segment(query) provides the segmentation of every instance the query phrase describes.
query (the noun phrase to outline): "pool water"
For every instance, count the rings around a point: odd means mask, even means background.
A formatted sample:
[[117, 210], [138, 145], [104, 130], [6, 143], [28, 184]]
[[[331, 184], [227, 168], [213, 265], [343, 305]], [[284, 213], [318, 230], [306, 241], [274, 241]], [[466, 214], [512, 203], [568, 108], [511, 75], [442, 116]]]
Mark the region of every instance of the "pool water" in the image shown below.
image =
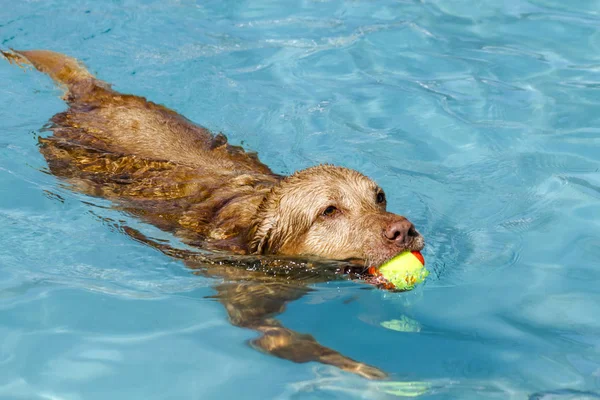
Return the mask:
[[417, 291], [398, 295], [369, 289], [357, 282], [332, 282], [315, 285], [315, 291], [290, 305], [280, 319], [290, 328], [314, 335], [321, 343], [389, 372], [391, 381], [406, 383], [395, 395], [377, 383], [316, 363], [296, 364], [259, 353], [246, 344], [257, 334], [230, 325], [223, 307], [212, 299], [214, 281], [193, 274], [181, 263], [128, 238], [110, 221], [124, 221], [151, 236], [169, 236], [111, 208], [109, 202], [72, 192], [48, 172], [35, 138], [52, 115], [66, 108], [48, 77], [0, 62], [0, 399], [384, 399], [414, 393], [428, 399], [600, 399], [600, 5], [599, 1], [517, 0], [493, 1], [420, 0], [160, 1], [6, 1], [0, 9], [0, 47], [53, 49], [82, 59], [96, 74], [120, 91], [146, 96], [259, 153], [262, 160], [282, 174], [326, 161], [361, 170], [387, 190], [389, 210], [409, 216], [428, 240], [424, 255], [432, 272], [426, 284]]

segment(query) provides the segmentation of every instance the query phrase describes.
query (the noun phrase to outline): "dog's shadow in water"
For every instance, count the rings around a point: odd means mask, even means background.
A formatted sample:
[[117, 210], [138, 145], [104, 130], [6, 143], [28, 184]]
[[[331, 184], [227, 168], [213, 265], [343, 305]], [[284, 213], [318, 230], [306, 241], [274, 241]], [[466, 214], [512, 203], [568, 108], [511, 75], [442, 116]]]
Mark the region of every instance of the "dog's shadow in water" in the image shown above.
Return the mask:
[[[209, 297], [220, 302], [226, 309], [230, 322], [236, 326], [257, 331], [262, 335], [248, 342], [252, 347], [263, 352], [298, 363], [315, 362], [332, 365], [346, 371], [354, 373], [370, 379], [383, 379], [388, 375], [377, 368], [354, 360], [318, 343], [312, 335], [300, 333], [285, 327], [276, 317], [284, 311], [288, 303], [299, 299], [313, 290], [309, 285], [338, 280], [359, 280], [364, 276], [365, 267], [347, 262], [318, 259], [272, 256], [245, 256], [215, 253], [176, 248], [164, 241], [151, 238], [134, 228], [103, 218], [107, 222], [133, 239], [174, 259], [180, 260], [195, 274], [216, 280], [214, 287], [216, 294]], [[366, 289], [374, 289], [374, 286], [365, 286]]]

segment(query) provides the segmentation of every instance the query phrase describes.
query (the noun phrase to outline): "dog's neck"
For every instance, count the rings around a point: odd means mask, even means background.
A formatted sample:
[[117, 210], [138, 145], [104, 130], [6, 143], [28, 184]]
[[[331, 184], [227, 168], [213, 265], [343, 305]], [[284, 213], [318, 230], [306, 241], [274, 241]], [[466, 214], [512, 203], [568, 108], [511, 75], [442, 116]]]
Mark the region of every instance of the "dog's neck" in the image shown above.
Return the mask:
[[[274, 187], [281, 181], [282, 177], [276, 175], [250, 174], [242, 174], [223, 177], [222, 184], [193, 206], [184, 213], [183, 219], [189, 221], [189, 225], [184, 221], [183, 225], [200, 234], [203, 238], [203, 247], [229, 251], [241, 254], [248, 254], [253, 252], [249, 246], [254, 234], [250, 231], [256, 222], [261, 204], [265, 202]], [[193, 225], [197, 225], [200, 229], [193, 229]]]

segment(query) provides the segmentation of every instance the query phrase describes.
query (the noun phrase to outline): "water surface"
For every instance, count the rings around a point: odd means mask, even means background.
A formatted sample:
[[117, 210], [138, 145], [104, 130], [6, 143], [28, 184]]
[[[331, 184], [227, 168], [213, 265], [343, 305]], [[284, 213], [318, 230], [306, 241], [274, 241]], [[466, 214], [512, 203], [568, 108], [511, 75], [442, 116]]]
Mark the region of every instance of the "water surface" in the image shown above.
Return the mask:
[[[423, 289], [407, 294], [390, 294], [347, 281], [316, 285], [316, 290], [288, 307], [282, 322], [352, 357], [385, 369], [393, 379], [431, 388], [422, 399], [544, 399], [593, 398], [600, 388], [600, 3], [596, 1], [515, 0], [495, 1], [402, 0], [354, 1], [82, 1], [51, 0], [7, 2], [0, 9], [0, 47], [41, 48], [64, 52], [83, 60], [97, 74], [120, 91], [142, 95], [163, 104], [255, 151], [279, 174], [326, 162], [358, 169], [374, 178], [387, 192], [391, 211], [409, 216], [429, 241], [424, 254], [433, 273]], [[89, 399], [182, 398], [307, 399], [394, 398], [376, 384], [319, 364], [295, 364], [256, 352], [245, 345], [256, 333], [231, 326], [221, 305], [211, 300], [213, 281], [191, 274], [183, 264], [130, 239], [107, 221], [124, 220], [149, 235], [169, 237], [110, 208], [109, 202], [73, 193], [47, 172], [34, 138], [52, 115], [66, 108], [48, 77], [0, 63], [0, 352], [0, 399]], [[385, 329], [380, 323], [395, 319], [406, 321], [411, 333]]]

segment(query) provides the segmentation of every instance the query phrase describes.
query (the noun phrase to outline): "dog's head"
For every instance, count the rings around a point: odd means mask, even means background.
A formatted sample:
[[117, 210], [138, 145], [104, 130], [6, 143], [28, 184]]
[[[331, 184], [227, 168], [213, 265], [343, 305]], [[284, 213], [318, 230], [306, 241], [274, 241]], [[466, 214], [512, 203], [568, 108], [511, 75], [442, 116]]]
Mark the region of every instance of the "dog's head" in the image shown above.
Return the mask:
[[261, 254], [308, 255], [340, 260], [359, 259], [370, 265], [378, 265], [399, 253], [408, 250], [413, 251], [423, 249], [424, 239], [406, 218], [386, 211], [386, 198], [383, 190], [370, 179], [354, 170], [326, 165], [320, 165], [296, 173], [286, 178], [267, 195], [258, 210], [256, 218], [250, 231], [250, 252]]

